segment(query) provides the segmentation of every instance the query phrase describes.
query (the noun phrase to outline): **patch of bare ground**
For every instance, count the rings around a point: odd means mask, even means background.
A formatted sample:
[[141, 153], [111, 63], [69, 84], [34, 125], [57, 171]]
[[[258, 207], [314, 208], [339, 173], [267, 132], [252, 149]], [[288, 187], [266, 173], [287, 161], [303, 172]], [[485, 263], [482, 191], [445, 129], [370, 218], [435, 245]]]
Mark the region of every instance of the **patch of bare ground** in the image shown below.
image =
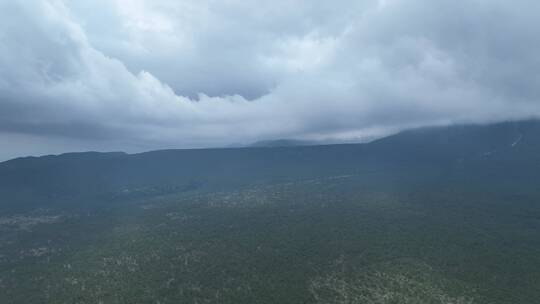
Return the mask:
[[[309, 287], [309, 291], [316, 303], [335, 304], [388, 304], [392, 303], [409, 304], [421, 304], [425, 303], [434, 304], [471, 304], [475, 303], [472, 297], [466, 295], [458, 296], [449, 294], [444, 288], [443, 283], [436, 278], [429, 275], [416, 275], [415, 272], [411, 273], [400, 271], [384, 270], [376, 271], [368, 271], [352, 278], [343, 275], [337, 272], [317, 277], [311, 280]], [[425, 265], [424, 269], [429, 271], [429, 266]]]

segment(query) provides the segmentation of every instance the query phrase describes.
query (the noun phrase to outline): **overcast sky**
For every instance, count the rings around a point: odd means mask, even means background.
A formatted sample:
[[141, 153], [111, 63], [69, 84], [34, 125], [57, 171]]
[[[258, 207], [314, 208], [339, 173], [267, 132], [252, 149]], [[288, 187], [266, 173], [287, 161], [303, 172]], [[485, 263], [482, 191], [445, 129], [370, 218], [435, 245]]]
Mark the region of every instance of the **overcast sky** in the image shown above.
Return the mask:
[[300, 0], [249, 1], [243, 0], [0, 0], [0, 160], [19, 156], [89, 150], [119, 150], [131, 152], [165, 148], [213, 147], [279, 138], [316, 139], [364, 139], [411, 127], [439, 124], [499, 121], [539, 116], [540, 106], [540, 0], [337, 0], [330, 1]]

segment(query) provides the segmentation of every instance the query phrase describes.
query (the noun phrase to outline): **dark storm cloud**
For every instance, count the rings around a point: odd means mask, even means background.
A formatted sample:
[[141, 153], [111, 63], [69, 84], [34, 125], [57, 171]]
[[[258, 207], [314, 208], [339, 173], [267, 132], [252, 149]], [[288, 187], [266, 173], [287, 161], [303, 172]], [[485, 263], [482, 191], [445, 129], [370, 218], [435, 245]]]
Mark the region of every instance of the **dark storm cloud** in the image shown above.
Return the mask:
[[76, 150], [86, 148], [138, 150], [155, 148], [215, 146], [273, 138], [368, 138], [409, 127], [460, 122], [483, 122], [530, 117], [540, 115], [540, 38], [540, 3], [533, 1], [442, 0], [290, 1], [171, 1], [123, 0], [107, 1], [43, 0], [23, 1], [0, 1], [0, 139], [7, 138], [15, 145], [20, 142], [20, 154], [51, 151], [49, 143], [58, 143], [59, 148]]

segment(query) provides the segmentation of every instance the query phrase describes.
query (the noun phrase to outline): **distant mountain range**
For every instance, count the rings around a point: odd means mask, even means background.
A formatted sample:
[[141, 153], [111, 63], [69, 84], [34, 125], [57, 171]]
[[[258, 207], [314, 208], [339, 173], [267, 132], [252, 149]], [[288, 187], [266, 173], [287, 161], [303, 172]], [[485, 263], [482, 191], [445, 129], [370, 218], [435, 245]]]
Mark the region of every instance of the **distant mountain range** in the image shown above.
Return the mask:
[[322, 145], [326, 144], [325, 142], [313, 141], [304, 140], [286, 139], [278, 139], [276, 140], [270, 140], [258, 141], [254, 143], [247, 146], [248, 147], [282, 147], [303, 146], [307, 146]]
[[334, 139], [320, 140], [310, 140], [288, 139], [277, 139], [275, 140], [268, 140], [258, 141], [254, 143], [250, 144], [244, 147], [270, 147], [268, 148], [277, 147], [285, 147], [306, 146], [313, 146], [328, 145], [345, 144], [356, 143], [360, 141], [358, 141], [332, 140]]
[[163, 150], [137, 154], [88, 152], [84, 153], [70, 153], [54, 156], [32, 157], [19, 158], [0, 163], [0, 211], [10, 211], [47, 206], [51, 204], [92, 204], [96, 202], [107, 202], [127, 196], [140, 196], [182, 191], [201, 191], [221, 189], [257, 183], [282, 182], [324, 176], [351, 174], [368, 176], [372, 172], [385, 171], [385, 178], [394, 174], [408, 174], [412, 179], [434, 179], [444, 175], [446, 183], [450, 179], [459, 182], [482, 181], [490, 187], [496, 184], [516, 186], [520, 183], [530, 184], [540, 179], [540, 121], [530, 120], [487, 125], [470, 125], [424, 128], [406, 131], [365, 144], [334, 144], [318, 145], [314, 142], [291, 140], [263, 141], [246, 148], [201, 149], [183, 150]]

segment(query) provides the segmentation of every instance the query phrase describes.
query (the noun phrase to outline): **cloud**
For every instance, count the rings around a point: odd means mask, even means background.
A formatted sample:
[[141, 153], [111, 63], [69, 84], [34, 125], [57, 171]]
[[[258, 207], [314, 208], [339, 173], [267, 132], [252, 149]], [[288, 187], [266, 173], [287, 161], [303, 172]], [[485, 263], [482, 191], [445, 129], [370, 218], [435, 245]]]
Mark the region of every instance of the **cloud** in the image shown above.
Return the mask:
[[430, 1], [426, 0], [346, 1], [219, 1], [121, 0], [109, 1], [41, 0], [25, 1], [0, 1], [0, 140], [15, 145], [2, 157], [86, 149], [137, 151], [170, 147], [194, 147], [217, 146], [275, 138], [361, 138], [393, 132], [407, 127], [460, 122], [483, 122], [530, 117], [540, 115], [540, 60], [537, 55], [540, 51], [539, 3], [535, 1]]

